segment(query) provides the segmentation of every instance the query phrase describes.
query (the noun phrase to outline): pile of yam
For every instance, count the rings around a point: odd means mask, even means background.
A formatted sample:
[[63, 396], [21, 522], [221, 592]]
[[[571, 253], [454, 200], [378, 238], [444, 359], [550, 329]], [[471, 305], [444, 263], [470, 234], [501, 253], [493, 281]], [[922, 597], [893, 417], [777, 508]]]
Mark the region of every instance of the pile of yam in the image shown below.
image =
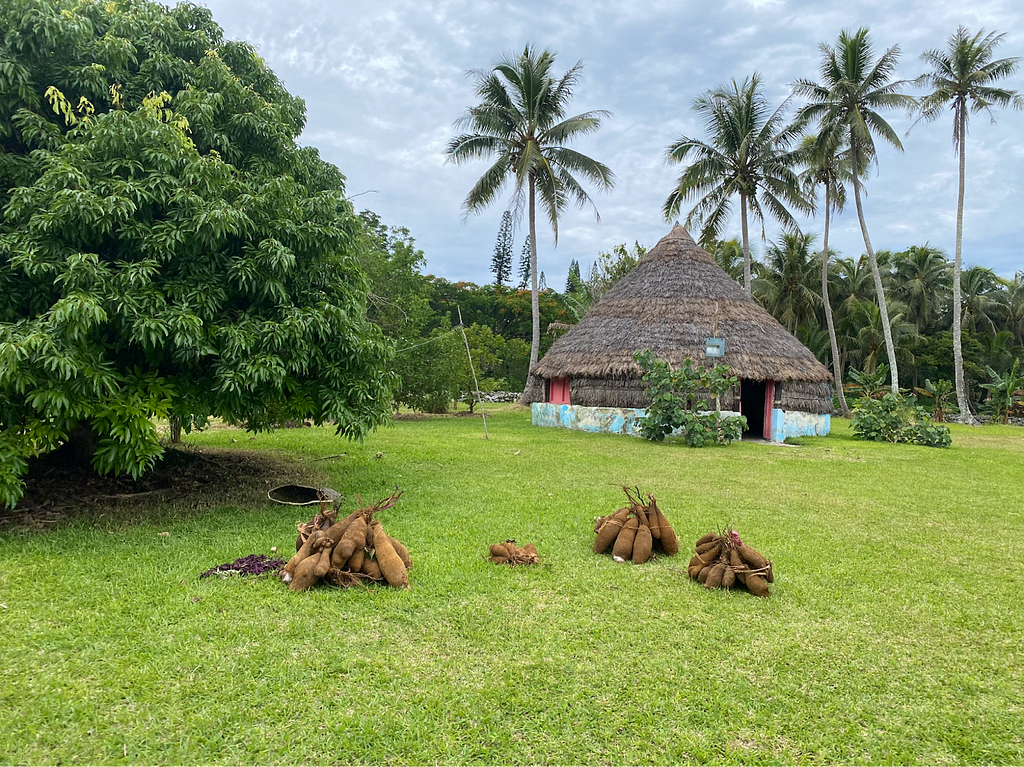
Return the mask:
[[695, 553], [689, 564], [688, 575], [710, 589], [718, 588], [731, 589], [738, 583], [756, 596], [769, 597], [769, 584], [774, 582], [772, 563], [756, 550], [742, 541], [736, 531], [730, 530], [722, 533], [710, 532], [697, 540]]
[[536, 547], [532, 544], [527, 544], [520, 548], [513, 539], [509, 539], [502, 543], [491, 544], [489, 547], [490, 561], [495, 564], [506, 564], [511, 566], [522, 565], [535, 565], [540, 563]]
[[673, 557], [678, 551], [678, 542], [674, 530], [658, 507], [654, 496], [646, 493], [646, 499], [637, 488], [624, 488], [629, 504], [613, 514], [596, 520], [594, 529], [597, 535], [594, 545], [594, 553], [602, 554], [611, 549], [614, 560], [620, 562], [631, 560], [636, 564], [642, 564], [659, 552]]
[[396, 588], [409, 588], [408, 572], [413, 566], [405, 545], [388, 535], [373, 514], [394, 506], [401, 494], [397, 492], [373, 505], [354, 510], [347, 518], [337, 520], [337, 511], [326, 511], [323, 506], [318, 514], [309, 522], [297, 525], [299, 532], [296, 553], [280, 571], [280, 579], [294, 591], [302, 591], [321, 581], [331, 586], [347, 587], [364, 582], [384, 582]]

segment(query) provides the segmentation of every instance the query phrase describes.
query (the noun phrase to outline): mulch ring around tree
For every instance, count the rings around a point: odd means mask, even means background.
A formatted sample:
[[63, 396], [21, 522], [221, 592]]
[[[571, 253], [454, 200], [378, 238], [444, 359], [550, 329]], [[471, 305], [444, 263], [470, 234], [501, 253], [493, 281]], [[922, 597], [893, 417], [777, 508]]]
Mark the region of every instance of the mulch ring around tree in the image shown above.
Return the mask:
[[155, 467], [137, 480], [128, 475], [99, 476], [90, 467], [76, 465], [53, 453], [41, 457], [32, 462], [26, 480], [26, 493], [14, 509], [0, 508], [0, 529], [15, 527], [44, 528], [76, 516], [111, 507], [142, 509], [172, 503], [190, 508], [203, 508], [220, 504], [240, 505], [244, 503], [263, 504], [268, 488], [309, 473], [309, 467], [301, 469], [266, 453], [237, 449], [221, 449], [167, 448]]

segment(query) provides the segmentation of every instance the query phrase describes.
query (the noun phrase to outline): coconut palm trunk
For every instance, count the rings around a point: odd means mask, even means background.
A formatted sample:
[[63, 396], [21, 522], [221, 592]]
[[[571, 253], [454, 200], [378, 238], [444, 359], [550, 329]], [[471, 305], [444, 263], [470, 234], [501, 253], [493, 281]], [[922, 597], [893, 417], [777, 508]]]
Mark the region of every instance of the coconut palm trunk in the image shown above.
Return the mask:
[[967, 398], [963, 362], [961, 334], [962, 315], [961, 292], [963, 213], [965, 193], [965, 157], [966, 109], [961, 109], [958, 116], [959, 126], [958, 144], [959, 160], [959, 179], [952, 295], [952, 304], [953, 320], [952, 327], [956, 393], [958, 406], [961, 416], [965, 423], [976, 425], [977, 421], [971, 412]]
[[822, 296], [827, 328], [830, 340], [836, 396], [840, 404], [842, 416], [849, 416], [849, 409], [842, 386], [841, 364], [836, 333], [833, 316], [830, 304], [828, 282], [829, 272], [829, 247], [828, 243], [830, 226], [830, 211], [831, 205], [830, 184], [825, 183], [825, 217], [823, 239], [822, 262]]
[[532, 372], [539, 359], [540, 332], [539, 287], [536, 228], [536, 180], [531, 173], [528, 184], [528, 220], [530, 248], [531, 293], [532, 335], [529, 368], [526, 385], [518, 404], [527, 404], [541, 398], [535, 390], [541, 383]]
[[888, 359], [891, 378], [891, 389], [894, 394], [899, 394], [899, 382], [898, 369], [884, 289], [875, 253], [871, 244], [861, 201], [859, 174], [856, 169], [860, 168], [860, 158], [857, 145], [857, 138], [851, 129], [851, 147], [854, 172], [853, 181], [856, 208], [864, 242], [870, 265], [879, 308], [882, 328]]
[[742, 241], [744, 261], [744, 289], [748, 297], [752, 297], [752, 281], [751, 258], [749, 243], [747, 212], [747, 201], [746, 194], [740, 192], [741, 223]]

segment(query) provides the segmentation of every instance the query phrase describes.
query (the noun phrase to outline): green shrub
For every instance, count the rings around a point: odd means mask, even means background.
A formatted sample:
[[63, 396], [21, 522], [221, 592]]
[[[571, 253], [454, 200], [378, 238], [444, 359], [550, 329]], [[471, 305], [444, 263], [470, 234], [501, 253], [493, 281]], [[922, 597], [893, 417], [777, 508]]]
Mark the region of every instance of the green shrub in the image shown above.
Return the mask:
[[[722, 365], [711, 368], [695, 367], [689, 357], [679, 369], [673, 371], [665, 361], [657, 358], [648, 350], [635, 352], [634, 359], [645, 372], [642, 380], [651, 403], [640, 423], [641, 435], [648, 440], [661, 441], [678, 429], [683, 441], [690, 447], [702, 447], [708, 444], [728, 444], [740, 438], [747, 424], [745, 416], [723, 416], [718, 407], [719, 398], [737, 383], [737, 377], [729, 375], [729, 367]], [[713, 398], [716, 403], [715, 410], [710, 410], [708, 400]]]
[[909, 401], [900, 395], [889, 392], [880, 399], [863, 398], [854, 409], [852, 429], [859, 438], [878, 442], [909, 443], [933, 447], [947, 447], [952, 443], [948, 427], [935, 424], [924, 408]]

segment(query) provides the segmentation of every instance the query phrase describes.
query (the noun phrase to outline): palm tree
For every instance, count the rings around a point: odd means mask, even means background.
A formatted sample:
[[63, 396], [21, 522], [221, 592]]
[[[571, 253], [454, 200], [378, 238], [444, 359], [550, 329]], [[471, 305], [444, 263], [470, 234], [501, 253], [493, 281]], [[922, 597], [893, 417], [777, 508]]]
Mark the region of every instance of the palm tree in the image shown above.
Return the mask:
[[815, 237], [811, 234], [799, 234], [787, 233], [766, 249], [761, 278], [755, 282], [758, 301], [792, 334], [799, 325], [814, 325], [818, 324], [817, 309], [822, 302], [822, 298], [816, 289], [817, 260], [811, 251]]
[[921, 57], [933, 68], [918, 80], [933, 90], [921, 100], [922, 117], [930, 121], [938, 118], [949, 104], [954, 118], [953, 134], [954, 150], [959, 158], [959, 176], [953, 280], [953, 330], [955, 385], [960, 412], [969, 424], [977, 423], [967, 406], [962, 354], [960, 298], [961, 286], [961, 257], [965, 184], [965, 141], [969, 126], [969, 113], [982, 111], [987, 112], [994, 123], [991, 106], [1022, 108], [1024, 101], [1016, 91], [995, 87], [994, 83], [1016, 72], [1020, 57], [992, 60], [994, 50], [1005, 35], [993, 33], [984, 36], [984, 29], [972, 37], [966, 27], [960, 26], [947, 42], [947, 50], [926, 51]]
[[742, 285], [744, 269], [742, 244], [734, 238], [727, 240], [716, 240], [706, 249], [710, 252], [718, 266], [737, 282]]
[[[822, 85], [808, 80], [796, 80], [794, 93], [808, 99], [809, 103], [798, 111], [799, 117], [820, 122], [819, 138], [822, 144], [838, 146], [844, 133], [850, 148], [852, 168], [860, 170], [871, 161], [877, 161], [874, 136], [878, 136], [902, 152], [902, 145], [896, 132], [880, 115], [880, 110], [901, 107], [910, 108], [916, 104], [915, 98], [897, 91], [906, 81], [890, 81], [900, 53], [897, 45], [888, 49], [875, 61], [867, 28], [862, 28], [853, 34], [842, 31], [834, 48], [824, 43], [819, 45], [822, 55], [819, 69]], [[891, 375], [891, 390], [898, 394], [898, 368], [882, 280], [866, 225], [861, 198], [860, 172], [853, 172], [852, 179], [856, 206], [866, 252], [870, 261]]]
[[998, 323], [1006, 316], [1008, 308], [1006, 302], [1007, 296], [1002, 289], [1002, 282], [990, 268], [974, 266], [963, 270], [961, 284], [961, 304], [952, 306], [952, 311], [956, 312], [959, 305], [964, 328], [971, 333], [996, 333]]
[[907, 304], [909, 316], [913, 318], [919, 334], [923, 333], [934, 319], [936, 315], [941, 313], [949, 299], [950, 269], [946, 255], [941, 249], [930, 246], [926, 242], [925, 246], [911, 246], [905, 251], [896, 254], [896, 269], [894, 291], [895, 297]]
[[682, 163], [692, 155], [696, 159], [683, 170], [662, 209], [666, 220], [676, 218], [684, 202], [696, 198], [696, 203], [685, 219], [687, 228], [700, 221], [701, 228], [700, 243], [709, 249], [720, 236], [731, 211], [733, 195], [739, 196], [744, 268], [744, 288], [751, 295], [751, 263], [748, 230], [748, 214], [762, 223], [767, 212], [789, 230], [798, 231], [797, 224], [786, 204], [807, 213], [811, 208], [801, 191], [794, 169], [799, 159], [799, 151], [791, 149], [802, 128], [801, 123], [783, 124], [789, 99], [771, 113], [758, 72], [750, 78], [705, 92], [694, 101], [693, 107], [704, 119], [712, 143], [682, 136], [667, 149], [667, 159], [672, 163]]
[[835, 389], [843, 416], [849, 415], [849, 409], [843, 390], [839, 351], [828, 287], [830, 270], [829, 265], [829, 246], [830, 218], [833, 211], [838, 213], [845, 207], [846, 197], [845, 184], [851, 179], [850, 152], [837, 145], [833, 145], [814, 136], [807, 136], [802, 145], [806, 155], [805, 161], [806, 167], [800, 177], [806, 193], [812, 200], [816, 195], [816, 188], [821, 185], [824, 189], [824, 229], [821, 259], [821, 295], [831, 349]]
[[[558, 222], [571, 200], [581, 208], [594, 203], [576, 177], [581, 177], [602, 189], [611, 189], [615, 176], [607, 166], [567, 146], [573, 139], [595, 132], [608, 112], [599, 109], [569, 117], [565, 116], [583, 65], [580, 61], [557, 80], [551, 74], [555, 54], [547, 50], [538, 52], [528, 44], [520, 55], [505, 54], [491, 70], [474, 71], [476, 95], [482, 100], [455, 122], [457, 129], [467, 131], [453, 138], [446, 147], [447, 160], [457, 165], [476, 159], [496, 158], [470, 191], [463, 204], [466, 215], [484, 210], [498, 195], [510, 179], [515, 187], [512, 208], [520, 215], [525, 204], [528, 211], [532, 308], [532, 337], [530, 369], [537, 363], [540, 343], [539, 272], [537, 264], [536, 207], [538, 198], [558, 243]], [[535, 382], [531, 373], [522, 402], [528, 401]]]

